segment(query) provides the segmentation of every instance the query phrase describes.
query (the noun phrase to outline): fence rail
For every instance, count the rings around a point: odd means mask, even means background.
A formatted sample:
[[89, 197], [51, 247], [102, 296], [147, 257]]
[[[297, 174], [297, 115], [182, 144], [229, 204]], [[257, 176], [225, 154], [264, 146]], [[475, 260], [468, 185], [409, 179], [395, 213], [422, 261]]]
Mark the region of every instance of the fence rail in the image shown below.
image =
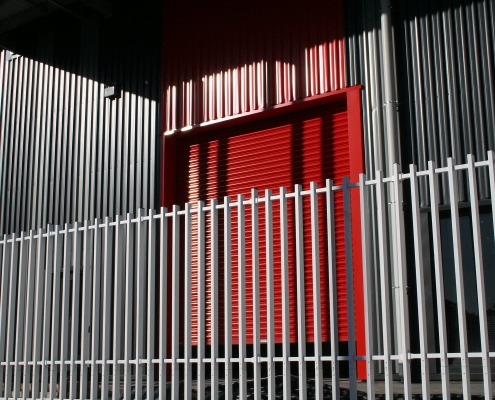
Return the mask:
[[[252, 191], [251, 197], [226, 198], [160, 210], [61, 226], [6, 236], [0, 241], [1, 257], [0, 303], [0, 395], [4, 398], [125, 398], [217, 398], [222, 391], [226, 398], [261, 398], [290, 397], [296, 389], [298, 398], [339, 397], [342, 389], [348, 390], [350, 398], [356, 399], [365, 392], [374, 399], [377, 380], [382, 380], [387, 400], [398, 390], [411, 400], [418, 375], [423, 399], [432, 395], [432, 380], [440, 378], [442, 398], [450, 398], [453, 380], [460, 380], [463, 398], [470, 398], [472, 386], [479, 384], [484, 398], [492, 398], [492, 365], [495, 359], [495, 301], [493, 296], [495, 204], [478, 202], [477, 175], [482, 171], [489, 176], [491, 197], [495, 199], [495, 154], [489, 151], [487, 161], [476, 162], [469, 155], [467, 164], [457, 165], [450, 159], [446, 168], [438, 168], [430, 161], [428, 170], [420, 171], [413, 164], [406, 174], [395, 164], [393, 176], [385, 177], [379, 170], [372, 181], [362, 175], [356, 183], [326, 181], [323, 187], [282, 189], [277, 193]], [[449, 206], [438, 206], [438, 179], [448, 182]], [[459, 203], [457, 181], [461, 175], [468, 181], [469, 203]], [[428, 188], [431, 208], [419, 208], [419, 181]]]

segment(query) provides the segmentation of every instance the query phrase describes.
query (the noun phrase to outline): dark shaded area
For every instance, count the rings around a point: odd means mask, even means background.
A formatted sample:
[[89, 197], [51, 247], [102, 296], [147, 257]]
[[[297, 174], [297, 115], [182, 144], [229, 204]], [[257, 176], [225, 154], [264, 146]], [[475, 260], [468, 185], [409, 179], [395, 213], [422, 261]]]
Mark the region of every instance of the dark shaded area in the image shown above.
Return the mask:
[[145, 0], [138, 3], [128, 0], [120, 1], [112, 0], [112, 14], [108, 18], [92, 9], [76, 2], [68, 8], [75, 14], [60, 9], [41, 17], [18, 28], [11, 30], [0, 35], [0, 44], [21, 55], [63, 70], [106, 84], [118, 83], [124, 92], [130, 92], [160, 102], [162, 23], [162, 2], [157, 0]]

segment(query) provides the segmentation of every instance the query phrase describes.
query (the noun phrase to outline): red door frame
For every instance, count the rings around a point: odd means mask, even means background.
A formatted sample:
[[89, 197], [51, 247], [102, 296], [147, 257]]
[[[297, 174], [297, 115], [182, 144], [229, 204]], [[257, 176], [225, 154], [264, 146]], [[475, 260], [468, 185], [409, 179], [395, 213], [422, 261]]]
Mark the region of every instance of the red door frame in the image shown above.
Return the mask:
[[[362, 113], [362, 84], [351, 87], [262, 109], [217, 120], [173, 132], [172, 134], [162, 134], [161, 143], [161, 206], [171, 209], [176, 201], [176, 141], [178, 136], [202, 134], [256, 121], [267, 119], [284, 114], [341, 101], [346, 101], [347, 105], [349, 145], [350, 150], [350, 182], [358, 182], [360, 173], [364, 173], [364, 159]], [[362, 265], [360, 208], [359, 193], [354, 190], [351, 194], [352, 229], [354, 282], [354, 301], [356, 349], [358, 355], [366, 355], [364, 317], [364, 295]], [[357, 366], [358, 379], [366, 379], [366, 365], [364, 361], [358, 361]], [[169, 276], [169, 294], [171, 291], [171, 276]], [[172, 312], [168, 301], [169, 306], [168, 315]]]

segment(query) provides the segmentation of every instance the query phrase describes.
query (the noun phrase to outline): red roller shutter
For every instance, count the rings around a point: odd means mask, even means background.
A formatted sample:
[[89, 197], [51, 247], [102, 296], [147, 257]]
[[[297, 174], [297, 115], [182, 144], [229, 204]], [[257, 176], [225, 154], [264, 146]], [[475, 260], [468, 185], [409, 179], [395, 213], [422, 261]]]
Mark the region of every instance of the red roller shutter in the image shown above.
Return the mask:
[[[264, 196], [264, 189], [271, 189], [276, 193], [282, 185], [292, 191], [295, 184], [302, 184], [304, 189], [309, 188], [309, 182], [314, 181], [323, 186], [326, 178], [333, 178], [338, 184], [342, 177], [350, 175], [350, 151], [346, 102], [339, 102], [274, 118], [270, 120], [248, 124], [218, 132], [180, 138], [177, 142], [177, 198], [178, 204], [231, 196], [234, 201], [239, 193], [251, 198], [251, 188], [257, 188], [260, 196]], [[344, 236], [343, 218], [339, 217], [336, 223], [339, 335], [340, 340], [347, 340], [347, 317], [346, 302]], [[305, 284], [307, 341], [313, 341], [313, 311], [310, 226], [308, 222], [305, 226], [305, 259], [306, 279]], [[260, 224], [261, 340], [267, 337], [266, 318], [266, 283], [264, 229], [264, 208], [260, 207], [259, 220]], [[246, 292], [247, 340], [252, 343], [252, 311], [251, 227], [248, 222], [246, 226], [247, 247], [246, 252]], [[328, 273], [325, 268], [321, 268], [321, 296], [322, 340], [329, 341]], [[289, 278], [291, 287], [290, 317], [291, 321], [291, 341], [297, 341], [296, 304], [296, 281], [294, 255], [295, 251], [291, 249]], [[236, 343], [238, 322], [237, 293], [237, 231], [233, 228], [233, 280], [233, 338]], [[275, 288], [276, 342], [282, 342], [282, 325], [281, 284]], [[278, 229], [275, 229], [275, 282], [280, 282], [280, 250]], [[324, 233], [321, 227], [320, 238], [320, 259], [323, 266], [328, 266]], [[210, 263], [207, 259], [207, 327], [211, 313], [210, 304]], [[196, 344], [197, 292], [193, 290], [193, 342]], [[336, 215], [342, 216], [343, 200], [341, 194], [337, 192], [335, 201]], [[324, 203], [320, 199], [320, 226], [324, 226]], [[305, 221], [309, 215], [309, 199], [305, 198], [304, 207]], [[294, 241], [293, 225], [290, 225], [289, 244]], [[250, 221], [250, 208], [246, 206], [246, 220]], [[197, 278], [197, 272], [193, 268], [193, 289]], [[223, 285], [221, 281], [219, 299], [223, 298]], [[277, 212], [273, 226], [279, 227]]]

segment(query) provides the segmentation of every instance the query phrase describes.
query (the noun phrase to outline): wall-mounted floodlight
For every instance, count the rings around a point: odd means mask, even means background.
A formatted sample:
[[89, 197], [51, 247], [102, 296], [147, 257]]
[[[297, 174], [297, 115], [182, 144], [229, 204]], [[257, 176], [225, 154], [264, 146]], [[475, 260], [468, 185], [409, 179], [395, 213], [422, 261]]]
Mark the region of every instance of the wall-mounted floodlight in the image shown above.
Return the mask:
[[113, 100], [121, 97], [121, 90], [119, 85], [117, 84], [111, 83], [113, 84], [105, 85], [104, 93], [104, 97]]

